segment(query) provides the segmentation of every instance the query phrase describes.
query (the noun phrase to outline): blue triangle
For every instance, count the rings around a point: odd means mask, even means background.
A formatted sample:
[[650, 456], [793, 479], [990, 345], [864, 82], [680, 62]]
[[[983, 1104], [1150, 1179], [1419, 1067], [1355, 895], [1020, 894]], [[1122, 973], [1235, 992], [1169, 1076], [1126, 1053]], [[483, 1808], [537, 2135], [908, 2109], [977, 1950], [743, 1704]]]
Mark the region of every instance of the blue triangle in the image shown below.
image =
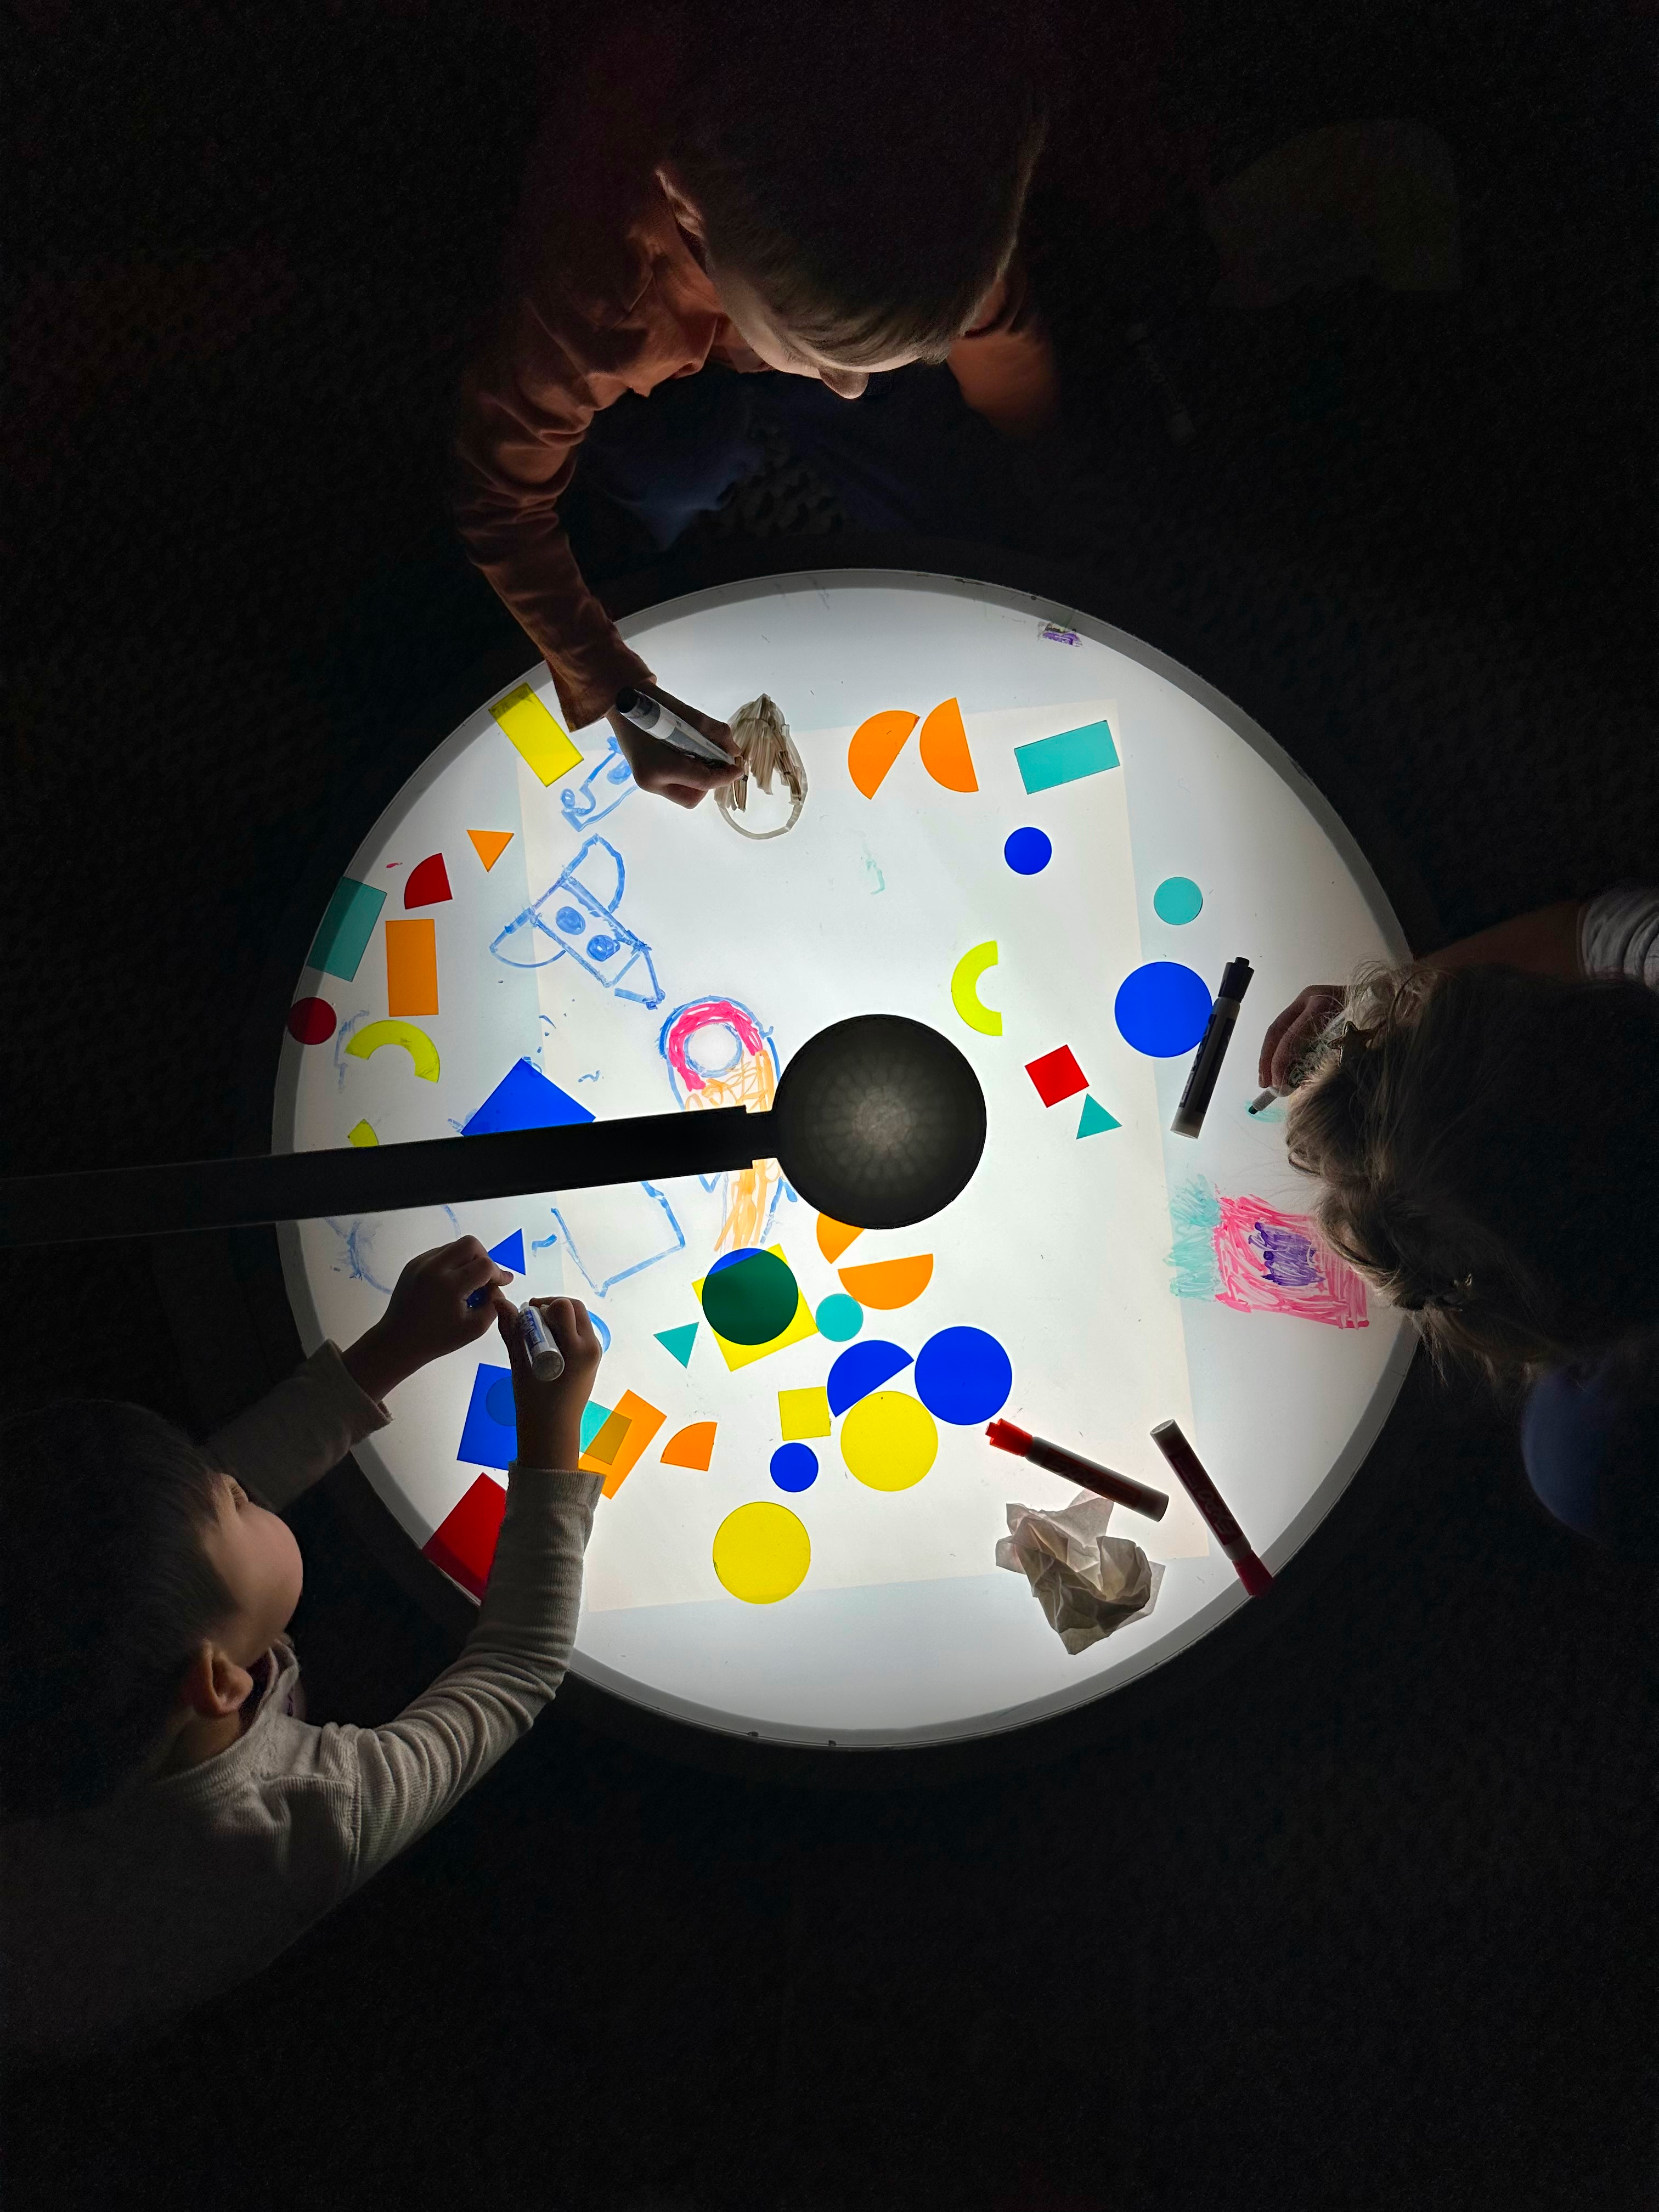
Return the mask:
[[1076, 1134], [1079, 1139], [1120, 1127], [1120, 1122], [1091, 1096], [1085, 1095]]
[[692, 1347], [700, 1324], [693, 1322], [664, 1332], [656, 1333], [656, 1339], [683, 1367], [688, 1367]]
[[514, 1273], [523, 1275], [526, 1270], [522, 1229], [513, 1232], [494, 1247], [489, 1249], [489, 1257], [501, 1266], [507, 1268]]

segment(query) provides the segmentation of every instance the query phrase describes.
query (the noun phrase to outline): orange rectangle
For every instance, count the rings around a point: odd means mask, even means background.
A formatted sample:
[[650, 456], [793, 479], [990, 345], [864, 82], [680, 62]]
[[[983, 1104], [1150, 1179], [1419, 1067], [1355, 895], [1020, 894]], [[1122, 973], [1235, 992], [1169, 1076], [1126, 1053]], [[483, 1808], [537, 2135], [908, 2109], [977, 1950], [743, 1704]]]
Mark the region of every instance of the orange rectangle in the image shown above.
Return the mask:
[[[665, 1420], [663, 1413], [628, 1389], [578, 1463], [580, 1471], [604, 1474], [603, 1494], [612, 1498]], [[609, 1447], [607, 1457], [595, 1457], [595, 1450]], [[619, 1437], [612, 1425], [626, 1423]]]
[[435, 1015], [439, 1012], [434, 919], [389, 919], [385, 927], [388, 1014], [394, 1018]]

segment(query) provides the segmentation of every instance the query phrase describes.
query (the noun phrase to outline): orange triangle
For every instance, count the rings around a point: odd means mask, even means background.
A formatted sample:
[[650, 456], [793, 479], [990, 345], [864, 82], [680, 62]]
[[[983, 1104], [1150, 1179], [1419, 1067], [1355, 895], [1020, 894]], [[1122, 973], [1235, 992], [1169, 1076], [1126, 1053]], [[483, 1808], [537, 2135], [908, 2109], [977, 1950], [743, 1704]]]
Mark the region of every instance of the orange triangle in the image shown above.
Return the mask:
[[486, 872], [490, 871], [514, 833], [492, 830], [470, 830], [466, 832]]
[[717, 1425], [714, 1420], [690, 1424], [678, 1431], [663, 1448], [660, 1456], [661, 1463], [707, 1472], [710, 1466]]
[[855, 730], [848, 747], [848, 769], [854, 783], [866, 798], [873, 798], [920, 718], [907, 710], [884, 710], [870, 716]]
[[919, 743], [922, 763], [932, 778], [945, 789], [970, 793], [979, 790], [957, 698], [952, 697], [934, 707], [923, 723]]
[[914, 1302], [927, 1287], [934, 1267], [933, 1254], [878, 1261], [839, 1270], [840, 1279], [846, 1291], [861, 1305], [878, 1310], [895, 1310]]
[[821, 1251], [826, 1260], [833, 1263], [863, 1231], [859, 1228], [841, 1223], [824, 1214], [819, 1214], [817, 1224], [817, 1240]]

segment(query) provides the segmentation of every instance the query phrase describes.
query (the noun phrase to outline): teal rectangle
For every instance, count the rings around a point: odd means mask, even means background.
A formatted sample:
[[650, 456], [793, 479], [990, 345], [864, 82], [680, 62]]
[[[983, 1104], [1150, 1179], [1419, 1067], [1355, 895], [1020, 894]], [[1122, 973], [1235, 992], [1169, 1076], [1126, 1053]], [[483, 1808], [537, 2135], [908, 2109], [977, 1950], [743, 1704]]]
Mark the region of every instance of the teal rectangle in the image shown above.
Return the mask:
[[347, 981], [354, 979], [386, 899], [386, 893], [349, 878], [342, 878], [336, 888], [311, 949], [307, 964]]
[[1108, 722], [1103, 720], [1016, 747], [1016, 757], [1027, 794], [1033, 794], [1119, 766], [1119, 757]]

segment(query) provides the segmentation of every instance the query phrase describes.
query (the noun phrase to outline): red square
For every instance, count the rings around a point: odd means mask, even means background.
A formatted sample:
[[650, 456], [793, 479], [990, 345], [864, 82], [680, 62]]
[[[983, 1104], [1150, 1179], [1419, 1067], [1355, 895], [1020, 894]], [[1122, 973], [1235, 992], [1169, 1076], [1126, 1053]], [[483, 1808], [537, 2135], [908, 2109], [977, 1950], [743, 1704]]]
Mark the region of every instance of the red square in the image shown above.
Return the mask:
[[505, 1489], [488, 1475], [481, 1474], [422, 1548], [424, 1555], [480, 1601], [483, 1597], [507, 1501]]
[[1045, 1106], [1051, 1107], [1086, 1089], [1088, 1081], [1069, 1047], [1063, 1046], [1027, 1064], [1025, 1068]]

